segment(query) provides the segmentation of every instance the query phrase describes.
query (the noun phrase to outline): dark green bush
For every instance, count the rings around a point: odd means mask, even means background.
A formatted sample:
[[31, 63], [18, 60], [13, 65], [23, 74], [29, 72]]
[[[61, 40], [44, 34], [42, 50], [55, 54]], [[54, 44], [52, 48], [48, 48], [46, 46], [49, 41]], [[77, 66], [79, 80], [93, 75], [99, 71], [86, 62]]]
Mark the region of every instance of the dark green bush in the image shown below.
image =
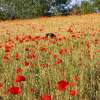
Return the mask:
[[7, 19], [12, 19], [16, 17], [16, 15], [15, 11], [13, 7], [6, 4], [1, 4], [0, 7], [0, 19], [6, 20]]
[[[45, 2], [44, 4], [45, 0], [37, 0], [34, 2], [31, 1], [33, 0], [2, 0], [2, 3], [1, 1], [4, 10], [3, 11], [1, 7], [0, 13], [0, 19], [5, 19], [3, 20], [7, 19], [20, 18], [21, 19], [26, 18], [30, 18], [43, 15], [44, 8], [45, 10], [46, 8], [46, 4]], [[5, 7], [6, 4], [6, 9]], [[1, 3], [0, 5], [1, 6]]]

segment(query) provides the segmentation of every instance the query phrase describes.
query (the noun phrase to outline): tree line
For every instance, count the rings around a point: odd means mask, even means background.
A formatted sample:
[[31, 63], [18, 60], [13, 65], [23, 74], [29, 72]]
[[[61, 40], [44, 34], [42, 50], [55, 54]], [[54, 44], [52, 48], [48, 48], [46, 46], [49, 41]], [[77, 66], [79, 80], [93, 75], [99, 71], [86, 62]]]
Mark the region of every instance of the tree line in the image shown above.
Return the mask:
[[[17, 18], [21, 19], [30, 18], [42, 16], [44, 15], [44, 11], [46, 11], [53, 3], [60, 4], [64, 3], [68, 4], [72, 1], [70, 0], [0, 0], [0, 19], [12, 19]], [[100, 0], [95, 0], [85, 1], [85, 0], [81, 3], [81, 7], [80, 5], [74, 5], [71, 12], [69, 13], [72, 14], [81, 14], [92, 13], [96, 11], [96, 10], [100, 11]]]

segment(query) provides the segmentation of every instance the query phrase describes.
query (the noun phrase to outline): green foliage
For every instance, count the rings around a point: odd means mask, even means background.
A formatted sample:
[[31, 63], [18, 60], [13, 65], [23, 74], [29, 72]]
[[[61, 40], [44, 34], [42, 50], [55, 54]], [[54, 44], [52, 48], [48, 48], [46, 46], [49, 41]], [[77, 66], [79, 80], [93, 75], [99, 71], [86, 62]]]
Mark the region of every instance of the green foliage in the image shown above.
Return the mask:
[[92, 1], [94, 6], [99, 8], [100, 10], [100, 0], [90, 0]]
[[92, 13], [93, 12], [92, 5], [87, 1], [83, 1], [81, 7], [81, 13], [83, 14]]
[[[34, 17], [41, 16], [43, 15], [45, 10], [47, 10], [49, 6], [54, 2], [50, 0], [1, 0], [0, 3], [1, 4], [5, 5], [10, 6], [10, 9], [7, 8], [7, 10], [3, 11], [0, 10], [0, 19], [12, 19], [13, 18], [12, 14], [15, 16], [13, 17], [19, 18], [23, 18], [21, 19], [26, 18], [30, 18]], [[66, 1], [71, 1], [69, 0], [55, 0], [56, 5], [57, 4], [62, 3], [66, 3]], [[58, 15], [58, 14], [59, 13], [55, 14]]]
[[[50, 7], [50, 5], [56, 4], [60, 4], [64, 3], [69, 4], [71, 0], [0, 0], [0, 19], [5, 19], [3, 20], [8, 19], [19, 18], [23, 19], [24, 18], [30, 18], [34, 17], [43, 16], [45, 11]], [[100, 0], [89, 0], [92, 2], [86, 1], [82, 1], [82, 2], [81, 6], [76, 5], [72, 7], [74, 8], [68, 12], [70, 12], [69, 14], [85, 14], [95, 12], [96, 10], [100, 10]], [[56, 11], [55, 12], [54, 16], [55, 15], [60, 15], [60, 13]], [[3, 5], [3, 11], [1, 7], [1, 6]]]
[[73, 15], [77, 15], [81, 13], [81, 7], [77, 5], [74, 5], [72, 9], [69, 14]]
[[81, 6], [77, 5], [73, 6], [72, 13], [75, 14], [86, 14], [95, 12], [95, 10], [92, 4], [88, 1], [82, 1]]
[[69, 0], [56, 0], [56, 3], [59, 3], [57, 4], [62, 3], [67, 3], [65, 2]]
[[43, 15], [44, 10], [47, 8], [46, 3], [46, 1], [44, 0], [35, 0], [35, 2], [34, 2], [31, 0], [2, 0], [1, 3], [1, 4], [6, 5], [10, 5], [11, 8], [9, 10], [8, 7], [6, 11], [4, 11], [0, 12], [0, 18], [3, 19], [9, 19], [9, 14], [11, 13], [7, 11], [7, 10], [11, 11], [13, 8], [16, 14], [16, 18], [31, 18], [36, 16], [40, 16]]
[[[6, 20], [4, 19], [10, 19], [14, 18], [15, 14], [15, 12], [14, 8], [11, 3], [7, 3], [9, 2], [5, 3], [5, 1], [1, 1], [3, 2], [0, 2], [0, 19]], [[8, 1], [9, 1], [10, 0], [8, 0]]]
[[100, 12], [100, 0], [90, 0], [92, 3], [93, 8], [99, 10]]

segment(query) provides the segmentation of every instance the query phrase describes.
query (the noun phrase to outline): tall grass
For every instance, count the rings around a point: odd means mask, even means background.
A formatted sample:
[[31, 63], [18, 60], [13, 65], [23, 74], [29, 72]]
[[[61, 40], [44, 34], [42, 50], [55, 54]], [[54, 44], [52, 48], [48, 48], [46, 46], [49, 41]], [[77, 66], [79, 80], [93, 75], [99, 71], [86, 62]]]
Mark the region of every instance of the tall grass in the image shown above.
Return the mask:
[[[85, 32], [86, 34], [82, 32], [75, 32], [75, 30], [70, 27], [68, 28], [70, 29], [66, 30], [66, 35], [57, 34], [56, 32], [56, 37], [54, 38], [50, 38], [40, 35], [42, 36], [35, 36], [32, 34], [22, 34], [24, 35], [18, 34], [12, 37], [10, 33], [8, 36], [0, 37], [2, 42], [0, 45], [0, 97], [4, 99], [5, 100], [99, 100], [100, 98], [99, 93], [100, 95], [100, 60], [99, 62], [100, 54], [100, 46], [99, 48], [100, 41], [98, 35], [100, 32], [93, 34]], [[18, 87], [22, 90], [16, 93], [9, 89], [12, 87]], [[18, 75], [21, 75], [25, 78], [17, 79]], [[42, 96], [46, 96], [47, 94], [48, 98], [49, 99], [43, 99]], [[62, 85], [59, 83], [62, 82]], [[73, 91], [75, 92], [70, 92]]]

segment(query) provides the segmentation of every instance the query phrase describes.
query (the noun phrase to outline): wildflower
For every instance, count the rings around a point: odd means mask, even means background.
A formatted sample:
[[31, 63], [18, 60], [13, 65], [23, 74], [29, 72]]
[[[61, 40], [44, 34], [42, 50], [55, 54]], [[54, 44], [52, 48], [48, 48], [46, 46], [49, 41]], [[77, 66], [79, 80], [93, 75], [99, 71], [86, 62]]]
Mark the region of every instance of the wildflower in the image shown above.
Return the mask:
[[32, 48], [31, 51], [34, 55], [35, 53], [35, 48]]
[[68, 30], [67, 31], [67, 32], [72, 33], [73, 31], [71, 27], [70, 26]]
[[21, 40], [20, 38], [19, 43], [22, 44], [23, 42], [22, 38]]
[[90, 46], [90, 41], [86, 41], [86, 45], [87, 49], [89, 49], [91, 45]]
[[59, 59], [57, 61], [56, 60], [54, 64], [57, 65], [61, 63], [62, 61], [63, 60]]
[[51, 100], [51, 95], [42, 95], [40, 98], [40, 100]]
[[21, 88], [19, 87], [9, 87], [8, 89], [8, 93], [10, 93], [14, 95], [20, 94], [21, 92]]
[[23, 41], [30, 41], [31, 39], [31, 35], [26, 35], [23, 37]]
[[20, 39], [19, 35], [16, 35], [16, 41], [19, 41]]
[[25, 76], [21, 75], [17, 75], [14, 81], [15, 82], [20, 82], [25, 81]]
[[16, 68], [16, 73], [18, 73], [22, 71], [22, 69], [20, 68]]
[[7, 63], [7, 59], [2, 58], [2, 63], [5, 64]]
[[0, 90], [3, 86], [3, 83], [0, 83]]
[[66, 50], [67, 49], [61, 48], [59, 51], [59, 52], [61, 55], [65, 54]]
[[36, 58], [35, 54], [33, 53], [29, 53], [27, 56], [28, 59], [31, 59]]
[[9, 53], [5, 53], [3, 56], [3, 58], [9, 60], [10, 58], [10, 54]]
[[5, 51], [6, 53], [10, 52], [11, 48], [15, 46], [14, 45], [13, 41], [7, 41], [7, 43], [5, 45]]
[[25, 66], [29, 66], [30, 63], [28, 61], [24, 61], [23, 64]]
[[51, 51], [52, 50], [48, 51], [48, 55], [52, 55], [54, 53]]
[[41, 40], [41, 36], [33, 36], [32, 38], [32, 42], [33, 41], [39, 40], [37, 41]]
[[20, 54], [18, 53], [16, 53], [16, 60], [20, 59]]
[[62, 80], [58, 82], [56, 87], [59, 91], [63, 91], [69, 86], [69, 82], [65, 81], [66, 80]]
[[43, 47], [41, 48], [40, 49], [41, 52], [46, 52], [47, 50], [47, 48]]
[[5, 46], [5, 52], [7, 52], [5, 53], [10, 52], [11, 48], [9, 46]]
[[27, 46], [25, 49], [25, 51], [29, 51], [30, 50]]
[[3, 55], [2, 62], [4, 65], [9, 59], [10, 61], [11, 57], [9, 53], [6, 53]]
[[97, 53], [100, 53], [100, 50], [96, 50]]
[[77, 91], [75, 90], [70, 90], [69, 93], [69, 95], [74, 96], [78, 95], [77, 94]]
[[54, 54], [54, 58], [59, 58], [59, 55], [58, 54]]

